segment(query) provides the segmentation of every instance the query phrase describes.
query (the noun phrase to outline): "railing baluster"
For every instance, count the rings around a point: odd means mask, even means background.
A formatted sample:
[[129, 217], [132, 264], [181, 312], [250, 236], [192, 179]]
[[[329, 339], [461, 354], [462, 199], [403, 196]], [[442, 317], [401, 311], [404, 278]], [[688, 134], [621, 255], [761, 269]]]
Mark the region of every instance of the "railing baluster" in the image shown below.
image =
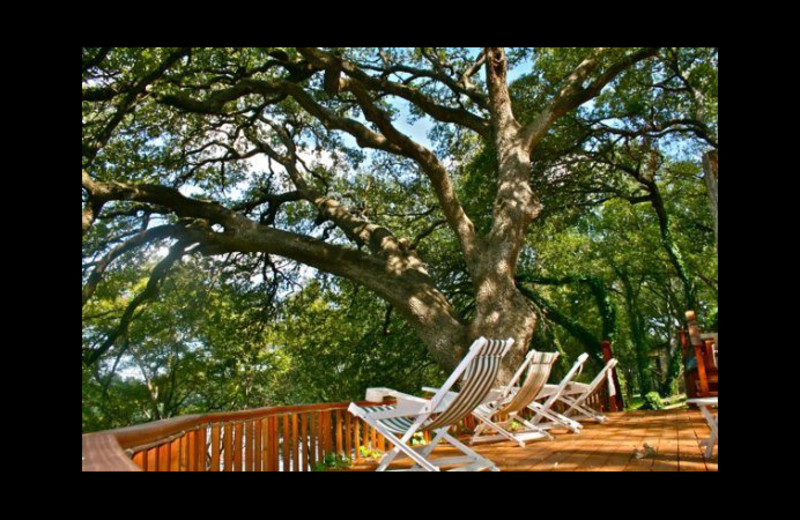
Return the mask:
[[158, 471], [167, 472], [170, 470], [170, 443], [164, 443], [158, 447]]
[[351, 414], [346, 412], [345, 411], [344, 420], [344, 434], [345, 454], [348, 459], [352, 458], [352, 453], [351, 451], [352, 445], [351, 418]]
[[360, 451], [360, 435], [359, 435], [361, 420], [357, 418], [353, 423], [353, 444], [355, 452], [354, 455], [354, 460], [360, 460], [361, 456]]
[[180, 471], [180, 444], [181, 440], [180, 438], [173, 440], [170, 444], [170, 463], [169, 472], [175, 472]]
[[280, 471], [279, 460], [279, 419], [276, 415], [270, 418], [271, 422], [270, 428], [271, 442], [271, 448], [270, 455], [272, 462], [271, 467], [271, 471]]
[[317, 419], [318, 413], [310, 413], [309, 416], [310, 425], [309, 438], [309, 469], [312, 470], [315, 468], [317, 460]]
[[140, 452], [136, 452], [133, 456], [132, 459], [135, 464], [141, 468], [143, 468], [144, 463], [143, 461], [144, 457], [144, 453], [142, 451], [138, 451]]
[[315, 412], [316, 419], [317, 445], [317, 463], [323, 462], [324, 460], [326, 450], [325, 419], [325, 414], [322, 412]]
[[185, 434], [179, 438], [179, 472], [187, 471], [187, 446], [188, 440]]
[[243, 426], [242, 422], [237, 422], [234, 427], [234, 471], [238, 472], [242, 472], [243, 444]]
[[303, 413], [301, 417], [301, 427], [302, 449], [302, 463], [301, 465], [302, 471], [309, 471], [310, 467], [310, 455], [309, 457], [310, 449], [309, 426], [309, 413]]
[[232, 424], [228, 422], [224, 426], [224, 471], [228, 472], [232, 471], [233, 449], [233, 428]]
[[320, 461], [324, 462], [325, 458], [330, 451], [329, 449], [330, 429], [330, 413], [326, 411], [319, 412], [321, 423], [321, 433], [321, 448]]
[[382, 433], [378, 433], [377, 437], [378, 447], [379, 451], [384, 452], [386, 451], [386, 445], [385, 438]]
[[342, 433], [342, 418], [340, 410], [335, 410], [335, 428], [336, 448], [336, 452], [337, 456], [341, 456], [343, 452]]
[[197, 446], [198, 450], [197, 457], [197, 465], [196, 470], [204, 472], [207, 471], [208, 454], [207, 435], [207, 426], [203, 425], [197, 432]]
[[290, 466], [291, 448], [292, 440], [290, 436], [290, 414], [285, 414], [282, 419], [283, 427], [283, 447], [282, 445], [283, 465], [282, 470], [286, 472], [290, 471]]
[[296, 472], [299, 471], [298, 448], [299, 444], [301, 443], [301, 439], [298, 438], [298, 414], [292, 414], [292, 437], [293, 441], [292, 448], [292, 471]]
[[262, 461], [263, 471], [270, 471], [270, 467], [269, 448], [270, 450], [269, 418], [264, 418], [261, 420], [262, 434]]
[[197, 471], [197, 440], [196, 431], [191, 431], [187, 433], [188, 443], [188, 471], [192, 472]]
[[253, 470], [254, 451], [253, 452], [254, 444], [254, 438], [253, 440], [254, 432], [252, 420], [243, 424], [245, 431], [245, 471], [250, 472]]
[[161, 451], [157, 445], [149, 450], [154, 454], [154, 458], [152, 466], [152, 470], [157, 472], [162, 471], [162, 464], [160, 459], [161, 457]]
[[147, 451], [147, 471], [153, 472], [158, 470], [157, 461], [158, 463], [158, 450], [150, 447]]
[[254, 423], [254, 471], [258, 472], [262, 471], [262, 420], [255, 420]]
[[210, 471], [215, 472], [220, 472], [220, 443], [221, 439], [220, 432], [220, 426], [218, 423], [214, 423], [211, 428], [211, 456]]

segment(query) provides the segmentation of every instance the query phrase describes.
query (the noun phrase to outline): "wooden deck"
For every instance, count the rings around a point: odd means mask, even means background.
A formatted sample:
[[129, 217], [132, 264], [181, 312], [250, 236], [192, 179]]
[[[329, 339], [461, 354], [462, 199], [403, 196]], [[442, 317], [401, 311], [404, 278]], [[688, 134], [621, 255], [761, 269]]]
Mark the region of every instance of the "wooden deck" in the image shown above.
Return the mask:
[[[664, 411], [639, 411], [610, 413], [608, 422], [604, 424], [585, 423], [584, 432], [574, 435], [565, 430], [553, 430], [554, 441], [534, 441], [521, 448], [509, 442], [476, 445], [475, 450], [495, 462], [502, 471], [718, 471], [718, 447], [714, 448], [713, 456], [708, 460], [704, 460], [699, 440], [708, 438], [710, 431], [705, 420], [698, 410], [677, 409]], [[457, 455], [456, 450], [448, 445], [435, 450], [433, 458]], [[351, 468], [356, 471], [369, 471], [374, 469], [378, 462], [362, 461]], [[389, 469], [398, 469], [410, 466], [410, 460], [406, 458], [392, 464]], [[646, 442], [655, 452], [641, 458], [636, 458], [635, 451], [644, 452]]]

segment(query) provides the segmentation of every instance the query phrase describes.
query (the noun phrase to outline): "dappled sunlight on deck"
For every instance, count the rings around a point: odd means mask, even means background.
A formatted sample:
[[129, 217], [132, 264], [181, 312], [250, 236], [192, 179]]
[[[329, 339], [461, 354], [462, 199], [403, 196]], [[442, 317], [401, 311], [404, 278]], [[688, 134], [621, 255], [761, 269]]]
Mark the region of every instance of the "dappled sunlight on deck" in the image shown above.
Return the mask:
[[[572, 434], [565, 430], [553, 430], [556, 439], [552, 441], [534, 441], [521, 448], [510, 442], [476, 445], [474, 450], [495, 462], [502, 471], [718, 471], [718, 447], [714, 448], [713, 456], [706, 462], [698, 441], [709, 437], [709, 427], [698, 410], [676, 409], [661, 411], [637, 411], [608, 413], [609, 420], [603, 424], [587, 422], [581, 434]], [[457, 451], [448, 445], [435, 449], [433, 458], [459, 455]], [[356, 471], [370, 471], [375, 469], [377, 461], [358, 461], [352, 469]], [[410, 467], [410, 459], [403, 459], [392, 464], [389, 469], [400, 469]], [[636, 451], [644, 456], [637, 458]], [[646, 443], [652, 450], [645, 448]]]

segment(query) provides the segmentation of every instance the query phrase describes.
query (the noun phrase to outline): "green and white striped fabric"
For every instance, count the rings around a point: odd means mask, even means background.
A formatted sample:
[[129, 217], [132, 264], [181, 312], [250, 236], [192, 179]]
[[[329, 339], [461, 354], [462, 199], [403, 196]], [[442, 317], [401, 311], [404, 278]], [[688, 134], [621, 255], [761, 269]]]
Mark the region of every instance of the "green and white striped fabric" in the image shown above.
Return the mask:
[[[506, 341], [500, 340], [489, 340], [472, 360], [465, 371], [465, 377], [461, 384], [461, 390], [446, 409], [436, 417], [423, 424], [418, 431], [431, 430], [450, 426], [456, 423], [466, 416], [480, 404], [491, 389], [499, 370]], [[398, 417], [400, 418], [383, 419], [379, 421], [393, 433], [402, 434], [406, 432], [414, 421], [415, 417]], [[394, 409], [394, 405], [380, 405], [363, 408], [369, 413]]]

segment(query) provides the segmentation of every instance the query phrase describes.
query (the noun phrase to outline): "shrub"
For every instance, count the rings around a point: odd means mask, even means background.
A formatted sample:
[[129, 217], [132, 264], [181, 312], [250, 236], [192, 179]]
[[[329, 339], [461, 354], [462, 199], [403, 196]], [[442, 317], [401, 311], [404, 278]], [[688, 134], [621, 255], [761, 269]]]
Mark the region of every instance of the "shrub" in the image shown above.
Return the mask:
[[318, 462], [312, 471], [339, 471], [348, 469], [351, 465], [350, 459], [342, 455], [329, 453], [325, 455], [324, 459]]
[[652, 410], [660, 410], [664, 408], [664, 405], [658, 392], [654, 391], [651, 391], [644, 396], [645, 405], [642, 405], [641, 409]]

